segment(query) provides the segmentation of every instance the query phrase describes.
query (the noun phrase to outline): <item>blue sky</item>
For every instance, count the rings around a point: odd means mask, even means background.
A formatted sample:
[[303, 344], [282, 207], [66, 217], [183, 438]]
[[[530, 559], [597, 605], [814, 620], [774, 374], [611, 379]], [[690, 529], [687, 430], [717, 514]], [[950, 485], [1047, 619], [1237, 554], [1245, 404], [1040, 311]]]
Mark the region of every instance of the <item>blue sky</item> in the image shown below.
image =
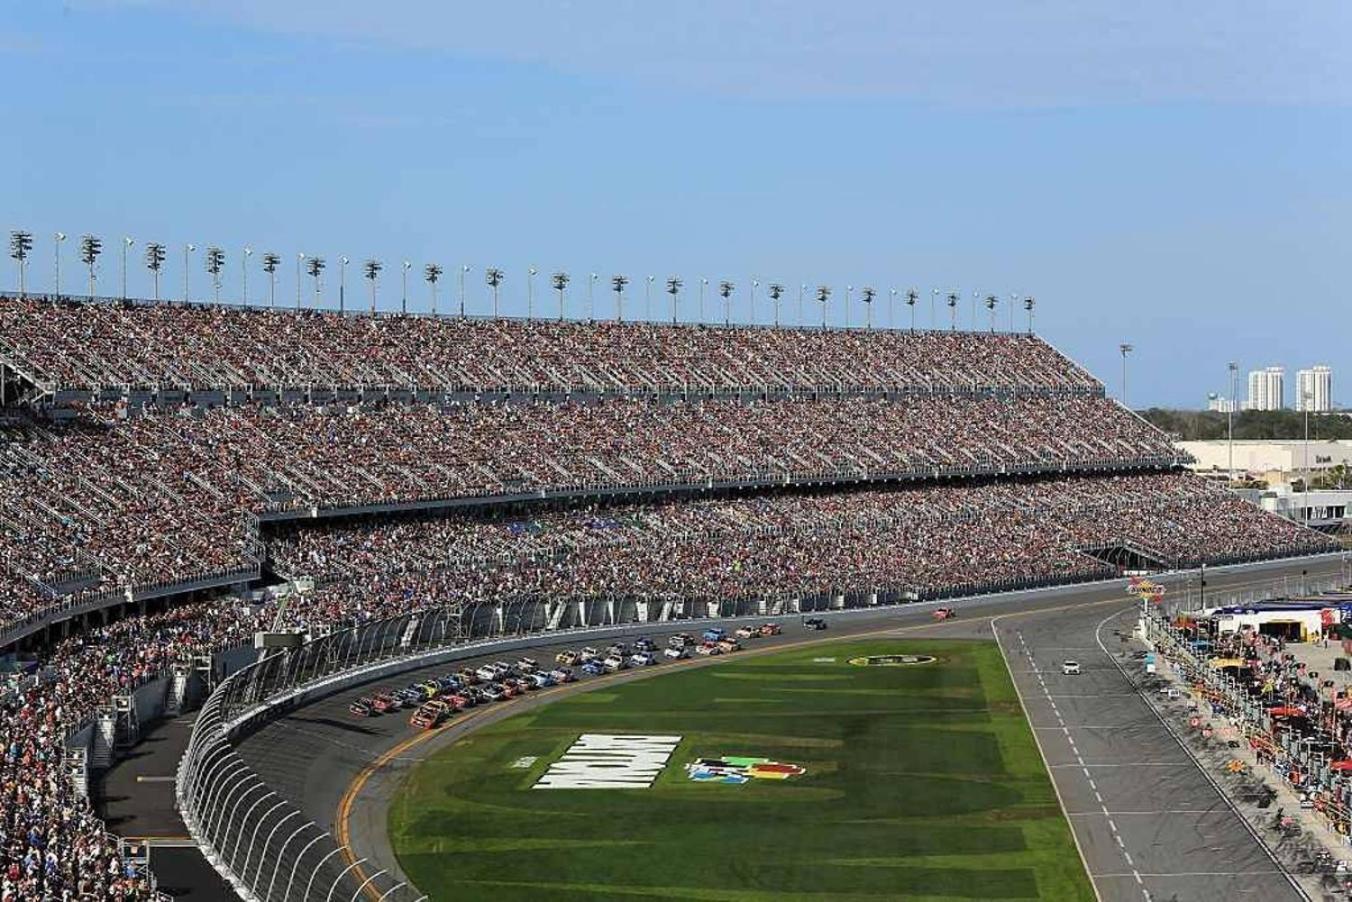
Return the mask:
[[[171, 244], [165, 292], [181, 292], [181, 244], [218, 244], [227, 251], [226, 294], [238, 294], [240, 248], [386, 261], [380, 306], [398, 306], [398, 261], [470, 264], [469, 304], [485, 310], [484, 266], [505, 269], [504, 308], [523, 313], [528, 265], [547, 273], [562, 267], [575, 275], [569, 313], [583, 313], [587, 271], [630, 275], [628, 310], [641, 309], [646, 275], [684, 277], [686, 314], [693, 314], [699, 278], [734, 280], [744, 316], [751, 280], [761, 281], [758, 316], [766, 318], [765, 284], [832, 284], [837, 322], [846, 285], [971, 291], [1036, 295], [1039, 331], [1118, 389], [1120, 341], [1133, 342], [1131, 402], [1200, 406], [1207, 391], [1225, 389], [1225, 363], [1335, 366], [1335, 396], [1352, 405], [1347, 241], [1352, 228], [1352, 5], [1345, 2], [961, 2], [759, 0], [458, 4], [443, 2], [76, 0], [65, 3], [0, 1], [0, 74], [9, 88], [0, 225], [39, 235], [30, 281], [50, 284], [52, 231]], [[101, 264], [101, 290], [116, 294], [120, 278], [115, 250]], [[150, 293], [144, 268], [132, 266], [131, 293]], [[294, 299], [293, 266], [285, 265], [278, 296]], [[194, 295], [209, 291], [200, 260], [193, 260]], [[72, 241], [66, 244], [68, 287], [78, 278]], [[613, 311], [612, 295], [598, 287], [598, 310]], [[415, 285], [412, 306], [427, 306], [425, 286]], [[256, 268], [249, 281], [256, 299], [265, 283]], [[348, 296], [367, 304], [364, 283]], [[456, 293], [448, 274], [442, 304]]]

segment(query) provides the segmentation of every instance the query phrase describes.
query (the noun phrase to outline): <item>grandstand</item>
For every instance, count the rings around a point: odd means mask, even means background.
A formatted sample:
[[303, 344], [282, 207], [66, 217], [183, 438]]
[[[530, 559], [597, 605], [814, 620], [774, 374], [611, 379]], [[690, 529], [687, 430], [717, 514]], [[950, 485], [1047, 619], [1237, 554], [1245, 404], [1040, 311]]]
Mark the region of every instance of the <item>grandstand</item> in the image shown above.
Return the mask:
[[[1092, 377], [1035, 335], [511, 320], [351, 314], [2, 296], [0, 312], [0, 641], [35, 661], [33, 672], [9, 679], [3, 703], [0, 833], [9, 896], [146, 899], [154, 892], [149, 874], [113, 865], [126, 851], [108, 837], [69, 779], [62, 745], [116, 697], [166, 669], [240, 643], [275, 622], [317, 631], [423, 608], [524, 600], [586, 604], [597, 599], [644, 599], [666, 613], [731, 598], [798, 599], [863, 593], [893, 602], [1112, 577], [1125, 560], [1160, 569], [1333, 550], [1326, 537], [1271, 516], [1179, 469], [1185, 458], [1161, 433], [1110, 399]], [[278, 576], [315, 583], [284, 610], [245, 604], [220, 590], [269, 582]]]

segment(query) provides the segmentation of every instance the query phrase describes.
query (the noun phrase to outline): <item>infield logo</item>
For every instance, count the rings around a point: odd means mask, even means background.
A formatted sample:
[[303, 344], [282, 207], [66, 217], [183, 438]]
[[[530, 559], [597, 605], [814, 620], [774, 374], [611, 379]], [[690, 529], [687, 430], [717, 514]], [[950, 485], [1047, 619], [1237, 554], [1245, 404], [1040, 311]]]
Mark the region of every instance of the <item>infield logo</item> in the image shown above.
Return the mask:
[[681, 736], [582, 734], [558, 761], [554, 762], [534, 785], [532, 789], [633, 789], [650, 787], [666, 765], [681, 740]]
[[802, 766], [761, 757], [741, 756], [725, 756], [718, 758], [703, 758], [686, 764], [687, 777], [696, 782], [710, 782], [735, 785], [742, 785], [754, 779], [763, 780], [785, 780], [804, 774], [807, 770]]
[[894, 654], [892, 655], [877, 655], [857, 657], [849, 659], [849, 664], [856, 666], [912, 666], [934, 663], [937, 659], [933, 656], [927, 655]]

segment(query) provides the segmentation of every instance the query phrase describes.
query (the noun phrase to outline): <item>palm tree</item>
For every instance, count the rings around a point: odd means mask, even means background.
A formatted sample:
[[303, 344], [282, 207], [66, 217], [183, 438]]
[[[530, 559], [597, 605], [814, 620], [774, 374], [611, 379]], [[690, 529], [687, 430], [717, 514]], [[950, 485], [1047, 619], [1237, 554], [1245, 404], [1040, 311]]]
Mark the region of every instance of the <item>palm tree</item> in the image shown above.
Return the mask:
[[816, 291], [816, 298], [822, 307], [822, 327], [824, 331], [827, 326], [827, 303], [831, 294], [831, 290], [829, 286], [823, 285], [819, 285]]
[[671, 295], [671, 315], [673, 324], [677, 323], [677, 296], [683, 284], [682, 280], [678, 277], [673, 276], [666, 279], [666, 292]]
[[719, 293], [724, 300], [725, 310], [725, 326], [730, 326], [730, 298], [736, 286], [730, 281], [724, 280], [719, 283]]
[[910, 308], [910, 328], [913, 333], [915, 330], [916, 324], [915, 320], [916, 314], [915, 308], [918, 300], [918, 293], [914, 288], [907, 291], [905, 298], [907, 306]]
[[485, 276], [486, 284], [492, 289], [493, 295], [493, 315], [496, 320], [499, 315], [499, 288], [504, 278], [503, 272], [499, 269], [490, 267], [485, 272]]
[[437, 312], [437, 283], [445, 270], [437, 263], [429, 263], [424, 266], [424, 278], [429, 284], [431, 296], [431, 312], [435, 316]]
[[275, 274], [279, 266], [281, 259], [279, 255], [273, 252], [265, 252], [262, 257], [262, 267], [269, 277], [270, 283], [270, 307], [275, 308], [275, 291], [276, 279]]
[[623, 322], [623, 292], [629, 280], [625, 275], [617, 274], [611, 277], [612, 289], [616, 293], [617, 301], [617, 321]]
[[551, 278], [552, 287], [558, 292], [559, 311], [558, 318], [560, 322], [564, 320], [564, 301], [565, 291], [570, 279], [569, 274], [562, 271], [554, 273]]
[[147, 267], [152, 273], [153, 280], [154, 298], [157, 302], [160, 298], [160, 274], [167, 256], [165, 247], [162, 243], [152, 242], [146, 245], [144, 261]]
[[371, 314], [374, 316], [376, 312], [376, 297], [377, 279], [379, 274], [383, 268], [383, 264], [379, 261], [375, 259], [368, 259], [363, 266], [364, 275], [368, 280], [370, 284], [371, 296]]
[[221, 285], [221, 275], [224, 265], [224, 253], [219, 247], [209, 246], [204, 253], [204, 265], [207, 272], [211, 275], [215, 302], [219, 304], [219, 293]]
[[865, 286], [862, 290], [862, 301], [865, 305], [866, 309], [866, 329], [871, 329], [871, 305], [877, 293], [874, 288]]
[[774, 324], [777, 328], [780, 324], [780, 300], [785, 290], [783, 285], [776, 283], [771, 283], [768, 289], [769, 296], [774, 304]]

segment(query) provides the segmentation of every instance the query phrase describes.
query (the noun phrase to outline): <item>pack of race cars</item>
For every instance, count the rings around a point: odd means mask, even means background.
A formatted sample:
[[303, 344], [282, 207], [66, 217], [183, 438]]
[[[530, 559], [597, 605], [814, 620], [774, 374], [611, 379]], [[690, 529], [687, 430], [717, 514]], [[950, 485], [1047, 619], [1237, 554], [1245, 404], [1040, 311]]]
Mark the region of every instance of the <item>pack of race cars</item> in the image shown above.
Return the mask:
[[742, 650], [742, 641], [781, 634], [780, 624], [770, 622], [740, 626], [731, 634], [719, 626], [704, 630], [700, 638], [685, 632], [668, 637], [667, 646], [659, 652], [657, 643], [645, 637], [631, 643], [615, 642], [602, 651], [591, 647], [557, 653], [554, 668], [545, 668], [532, 658], [523, 657], [514, 664], [501, 660], [411, 683], [403, 688], [383, 690], [350, 703], [349, 713], [363, 718], [410, 710], [409, 724], [422, 730], [437, 728], [457, 712], [480, 705], [511, 699], [523, 694], [577, 680], [576, 668], [589, 677], [659, 664], [663, 659], [682, 660], [696, 654], [705, 656], [727, 654]]

